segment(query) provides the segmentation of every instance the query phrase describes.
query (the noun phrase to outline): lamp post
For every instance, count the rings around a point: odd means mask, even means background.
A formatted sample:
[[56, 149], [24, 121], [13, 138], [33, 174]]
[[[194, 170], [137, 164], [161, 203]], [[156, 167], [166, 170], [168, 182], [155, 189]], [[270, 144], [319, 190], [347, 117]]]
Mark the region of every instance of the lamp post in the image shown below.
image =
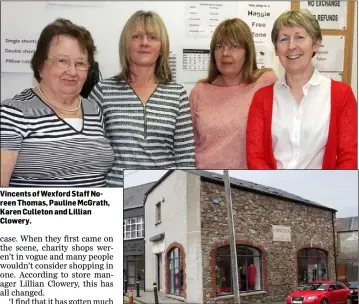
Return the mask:
[[225, 188], [226, 198], [227, 211], [228, 223], [228, 227], [230, 239], [230, 247], [231, 261], [232, 279], [233, 285], [234, 303], [240, 304], [240, 297], [238, 271], [237, 256], [236, 249], [235, 232], [233, 216], [232, 202], [231, 193], [231, 189], [229, 175], [228, 170], [223, 170], [224, 174], [223, 176]]

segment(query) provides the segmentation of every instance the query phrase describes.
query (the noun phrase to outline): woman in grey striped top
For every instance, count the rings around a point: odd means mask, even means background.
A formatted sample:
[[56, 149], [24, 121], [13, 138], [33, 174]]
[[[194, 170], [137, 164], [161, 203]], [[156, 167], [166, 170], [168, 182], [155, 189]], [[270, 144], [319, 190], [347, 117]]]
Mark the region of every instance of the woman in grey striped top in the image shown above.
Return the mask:
[[123, 177], [122, 169], [156, 169], [179, 168], [195, 168], [194, 153], [194, 141], [188, 96], [183, 86], [173, 82], [169, 64], [169, 39], [164, 23], [158, 15], [152, 12], [138, 11], [132, 15], [123, 28], [120, 39], [120, 61], [122, 69], [119, 75], [99, 82], [92, 91], [89, 98], [97, 101], [104, 111], [106, 132], [111, 142], [115, 155], [115, 162], [107, 177], [107, 185], [112, 186], [117, 186], [122, 183]]
[[107, 172], [112, 165], [114, 155], [110, 144], [105, 136], [103, 113], [95, 101], [82, 99], [79, 95], [88, 73], [89, 69], [94, 62], [94, 53], [96, 49], [91, 35], [85, 28], [75, 25], [70, 20], [58, 19], [46, 26], [40, 36], [36, 50], [31, 61], [34, 76], [38, 82], [38, 87], [31, 89], [26, 89], [11, 99], [6, 100], [1, 103], [1, 186], [28, 187], [98, 187], [105, 186]]

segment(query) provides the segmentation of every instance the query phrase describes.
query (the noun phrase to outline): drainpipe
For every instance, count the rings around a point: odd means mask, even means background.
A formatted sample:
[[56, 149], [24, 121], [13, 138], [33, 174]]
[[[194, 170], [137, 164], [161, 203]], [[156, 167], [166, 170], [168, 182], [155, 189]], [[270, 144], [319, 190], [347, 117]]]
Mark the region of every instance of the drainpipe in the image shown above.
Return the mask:
[[337, 257], [336, 250], [337, 252], [336, 243], [335, 227], [334, 220], [334, 212], [332, 212], [332, 221], [333, 237], [334, 253], [335, 270], [335, 278], [336, 282], [338, 280], [337, 273]]

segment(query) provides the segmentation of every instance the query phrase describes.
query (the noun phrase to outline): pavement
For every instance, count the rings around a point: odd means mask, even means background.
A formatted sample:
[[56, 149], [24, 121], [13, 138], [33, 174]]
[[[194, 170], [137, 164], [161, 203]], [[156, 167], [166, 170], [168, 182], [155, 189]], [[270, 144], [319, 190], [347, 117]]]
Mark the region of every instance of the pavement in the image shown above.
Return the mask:
[[[134, 301], [132, 301], [136, 304], [154, 304], [155, 302], [154, 297], [154, 293], [152, 290], [151, 292], [147, 291], [140, 290], [140, 297], [136, 297], [136, 291], [133, 293], [134, 297]], [[158, 303], [161, 304], [183, 304], [184, 302], [182, 301], [166, 297], [163, 293], [159, 292], [158, 293]], [[128, 294], [129, 296], [128, 292], [124, 297], [124, 303], [130, 303], [129, 301]]]

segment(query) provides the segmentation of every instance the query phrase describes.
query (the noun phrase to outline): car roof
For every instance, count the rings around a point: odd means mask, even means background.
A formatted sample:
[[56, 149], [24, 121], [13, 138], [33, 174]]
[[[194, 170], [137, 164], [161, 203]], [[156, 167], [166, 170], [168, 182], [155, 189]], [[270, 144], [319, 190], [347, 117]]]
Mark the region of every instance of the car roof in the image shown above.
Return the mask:
[[324, 284], [337, 283], [334, 281], [323, 280], [320, 280], [316, 281], [312, 281], [307, 284]]

